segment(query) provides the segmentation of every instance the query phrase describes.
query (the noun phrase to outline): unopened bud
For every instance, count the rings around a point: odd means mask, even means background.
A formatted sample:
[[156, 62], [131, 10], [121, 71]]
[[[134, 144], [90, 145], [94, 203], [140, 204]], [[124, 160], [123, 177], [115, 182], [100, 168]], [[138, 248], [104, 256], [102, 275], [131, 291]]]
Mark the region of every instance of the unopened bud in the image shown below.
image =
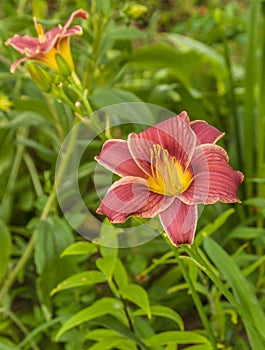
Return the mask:
[[63, 76], [67, 78], [68, 77], [71, 75], [72, 71], [68, 62], [67, 61], [61, 54], [57, 53], [55, 56], [57, 64], [58, 67], [60, 72]]
[[12, 101], [10, 100], [9, 100], [8, 96], [5, 95], [0, 93], [0, 110], [5, 111], [5, 112], [9, 110], [13, 105]]
[[148, 9], [146, 6], [139, 4], [135, 3], [131, 3], [131, 4], [126, 5], [123, 11], [126, 15], [129, 18], [133, 20], [137, 20], [141, 18], [147, 13]]
[[29, 72], [32, 79], [41, 90], [45, 92], [49, 92], [50, 91], [52, 87], [53, 79], [50, 73], [47, 72], [47, 71], [37, 64], [33, 63], [28, 63], [27, 67]]

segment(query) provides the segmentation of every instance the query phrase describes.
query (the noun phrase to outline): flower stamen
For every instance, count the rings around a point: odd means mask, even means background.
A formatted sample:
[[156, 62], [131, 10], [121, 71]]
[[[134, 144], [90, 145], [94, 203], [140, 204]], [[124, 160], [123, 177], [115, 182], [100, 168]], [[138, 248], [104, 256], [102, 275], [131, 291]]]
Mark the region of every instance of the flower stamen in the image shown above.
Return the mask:
[[164, 149], [159, 145], [155, 143], [150, 150], [150, 161], [151, 175], [148, 180], [149, 187], [150, 191], [168, 196], [175, 196], [181, 193], [186, 191], [190, 185], [193, 179], [193, 174], [189, 171], [184, 171], [181, 165], [174, 155], [173, 157], [169, 154], [168, 150]]
[[39, 23], [37, 23], [37, 20], [34, 16], [34, 22], [36, 30], [38, 35], [39, 43], [41, 44], [45, 42], [46, 42], [46, 38], [44, 34], [43, 26]]

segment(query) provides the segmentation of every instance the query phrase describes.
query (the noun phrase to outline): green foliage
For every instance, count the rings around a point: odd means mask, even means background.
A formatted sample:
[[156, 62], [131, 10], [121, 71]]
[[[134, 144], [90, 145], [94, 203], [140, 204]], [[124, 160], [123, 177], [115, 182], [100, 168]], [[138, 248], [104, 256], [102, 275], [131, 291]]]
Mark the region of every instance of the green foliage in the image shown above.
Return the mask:
[[0, 222], [0, 253], [1, 257], [0, 276], [0, 280], [4, 277], [7, 271], [8, 267], [9, 258], [11, 253], [11, 240], [10, 233], [8, 229], [5, 224]]
[[[265, 142], [265, 114], [264, 5], [262, 1], [181, 1], [121, 1], [107, 0], [47, 2], [17, 0], [0, 2], [0, 232], [0, 350], [77, 349], [126, 349], [247, 350], [261, 350], [265, 348], [265, 279], [265, 235]], [[159, 105], [175, 113], [187, 110], [192, 120], [203, 119], [226, 133], [223, 143], [230, 157], [231, 164], [245, 173], [246, 178], [239, 196], [243, 203], [235, 205], [218, 204], [206, 207], [200, 217], [194, 245], [175, 248], [162, 235], [144, 244], [118, 249], [125, 228], [133, 227], [136, 233], [141, 231], [141, 220], [131, 218], [123, 225], [112, 225], [106, 218], [99, 232], [80, 211], [79, 203], [66, 201], [66, 209], [72, 208], [76, 226], [72, 228], [63, 216], [64, 209], [58, 206], [56, 193], [66, 171], [72, 172], [68, 157], [71, 152], [71, 141], [58, 167], [56, 161], [62, 144], [69, 132], [81, 120], [90, 140], [71, 140], [78, 143], [90, 142], [79, 164], [78, 185], [84, 202], [94, 216], [98, 218], [96, 210], [100, 202], [94, 184], [107, 185], [100, 178], [94, 179], [95, 158], [107, 138], [127, 138], [128, 134], [144, 127], [142, 123], [154, 124], [158, 119], [149, 109], [137, 110], [138, 101]], [[76, 71], [72, 74], [64, 57], [57, 53], [56, 59], [61, 71], [56, 73], [38, 62], [22, 63], [13, 74], [9, 73], [10, 65], [23, 55], [4, 43], [15, 34], [38, 36], [31, 16], [36, 16], [46, 31], [63, 22], [79, 7], [89, 11], [89, 19], [74, 19], [83, 29], [83, 36], [71, 37], [71, 50]], [[91, 112], [110, 105], [135, 101], [135, 109], [117, 107], [116, 126], [109, 129], [109, 117], [103, 113], [98, 118]], [[80, 224], [99, 235], [94, 241], [84, 240], [76, 231]], [[150, 231], [160, 233], [162, 228], [155, 221], [150, 224]]]
[[[231, 286], [239, 304], [243, 319], [246, 323], [246, 328], [249, 333], [249, 337], [253, 348], [260, 349], [264, 347], [265, 341], [263, 336], [264, 332], [264, 318], [265, 316], [260, 307], [260, 305], [248, 282], [244, 277], [240, 270], [231, 257], [228, 256], [222, 249], [222, 248], [209, 238], [207, 238], [204, 243], [205, 249], [207, 253], [215, 263], [218, 268], [222, 267], [222, 273]], [[253, 336], [253, 328], [259, 332], [258, 335], [260, 340], [255, 338], [256, 335]]]

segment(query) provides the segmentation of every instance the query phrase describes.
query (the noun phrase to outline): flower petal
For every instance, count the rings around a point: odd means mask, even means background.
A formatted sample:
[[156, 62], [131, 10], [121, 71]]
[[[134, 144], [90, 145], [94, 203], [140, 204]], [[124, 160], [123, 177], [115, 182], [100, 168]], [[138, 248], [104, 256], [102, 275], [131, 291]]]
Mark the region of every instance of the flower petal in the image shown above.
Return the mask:
[[210, 125], [206, 122], [202, 120], [197, 120], [192, 122], [191, 121], [190, 125], [192, 129], [195, 133], [198, 139], [198, 144], [212, 143], [216, 143], [223, 135], [224, 137], [224, 133], [221, 132], [216, 128]]
[[185, 111], [182, 114], [166, 120], [138, 134], [130, 134], [128, 138], [128, 144], [129, 150], [136, 163], [148, 174], [151, 175], [150, 164], [150, 148], [154, 145], [159, 145], [164, 149], [168, 150], [169, 154], [175, 157], [184, 170], [187, 167], [191, 159], [196, 143], [196, 138], [195, 134], [188, 123], [188, 117]]
[[173, 200], [173, 197], [168, 197], [150, 192], [147, 184], [147, 180], [140, 178], [129, 176], [127, 176], [115, 182], [108, 191], [97, 210], [97, 213], [106, 215], [112, 223], [124, 223], [129, 216], [137, 216], [147, 218], [151, 218], [167, 208]]
[[183, 111], [177, 116], [183, 119], [182, 120], [186, 122], [188, 124], [190, 124], [190, 121], [188, 113], [185, 111]]
[[11, 73], [14, 73], [17, 67], [20, 63], [25, 61], [31, 58], [27, 57], [23, 57], [17, 60], [11, 65], [10, 70]]
[[102, 148], [101, 152], [99, 156], [95, 157], [99, 164], [121, 176], [133, 176], [147, 178], [146, 174], [142, 171], [134, 161], [128, 149], [128, 146], [126, 141], [118, 139], [113, 139], [105, 142]]
[[35, 54], [36, 51], [39, 44], [39, 42], [38, 38], [35, 38], [27, 35], [22, 37], [20, 35], [16, 34], [13, 37], [8, 39], [5, 43], [5, 45], [10, 45], [16, 50], [23, 54], [27, 54], [29, 52]]
[[174, 201], [166, 210], [159, 214], [160, 219], [163, 226], [167, 234], [173, 245], [178, 246], [182, 244], [191, 244], [193, 243], [195, 231], [197, 223], [197, 207], [194, 205], [189, 206], [180, 201], [177, 197]]
[[83, 30], [81, 26], [77, 25], [74, 26], [66, 30], [63, 35], [65, 38], [65, 36], [76, 35], [81, 35], [83, 34]]
[[196, 147], [191, 163], [192, 170], [194, 174], [194, 180], [187, 190], [178, 197], [187, 204], [197, 204], [201, 203], [206, 204], [212, 204], [218, 201], [227, 203], [240, 202], [237, 196], [239, 186], [245, 177], [241, 172], [233, 170], [228, 163], [228, 156], [224, 149], [216, 145], [210, 144], [205, 144]]
[[57, 45], [57, 44], [60, 40], [62, 36], [63, 31], [61, 27], [59, 26], [58, 26], [54, 28], [45, 33], [45, 41], [39, 44], [39, 50], [43, 52], [49, 51], [51, 49]]
[[80, 9], [75, 11], [74, 11], [69, 18], [63, 27], [65, 31], [67, 29], [68, 29], [70, 25], [74, 19], [79, 17], [80, 18], [87, 19], [88, 17], [88, 12], [82, 9]]

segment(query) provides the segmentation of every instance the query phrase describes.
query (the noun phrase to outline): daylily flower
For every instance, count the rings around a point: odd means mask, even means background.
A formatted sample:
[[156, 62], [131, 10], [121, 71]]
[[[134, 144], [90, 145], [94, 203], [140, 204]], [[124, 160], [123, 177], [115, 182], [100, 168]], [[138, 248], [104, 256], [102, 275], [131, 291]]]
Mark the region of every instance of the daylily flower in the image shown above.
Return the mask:
[[136, 216], [146, 218], [151, 218], [158, 214], [165, 231], [173, 244], [177, 246], [184, 243], [192, 244], [197, 222], [197, 204], [211, 204], [219, 201], [228, 203], [240, 202], [237, 196], [238, 188], [244, 177], [240, 171], [234, 171], [228, 163], [228, 156], [224, 149], [214, 143], [224, 135], [220, 131], [201, 120], [190, 122], [187, 112], [183, 112], [178, 115], [162, 122], [138, 134], [132, 133], [128, 136], [128, 140], [114, 139], [106, 141], [102, 148], [100, 155], [94, 158], [104, 167], [121, 176], [108, 190], [96, 213], [105, 214], [112, 223], [124, 223], [129, 216]]
[[74, 66], [70, 50], [69, 40], [71, 35], [82, 35], [82, 29], [80, 26], [76, 25], [70, 28], [69, 27], [74, 19], [80, 17], [84, 19], [88, 19], [88, 13], [81, 9], [79, 9], [71, 14], [64, 26], [59, 25], [46, 33], [44, 33], [42, 25], [38, 23], [35, 17], [34, 22], [38, 37], [39, 38], [33, 37], [27, 35], [23, 36], [16, 34], [11, 38], [6, 41], [5, 45], [10, 45], [15, 49], [26, 56], [19, 59], [12, 64], [10, 69], [13, 74], [19, 64], [27, 60], [35, 60], [51, 68], [56, 71], [59, 71], [56, 58], [56, 54], [60, 54], [67, 62], [71, 70], [74, 70]]

